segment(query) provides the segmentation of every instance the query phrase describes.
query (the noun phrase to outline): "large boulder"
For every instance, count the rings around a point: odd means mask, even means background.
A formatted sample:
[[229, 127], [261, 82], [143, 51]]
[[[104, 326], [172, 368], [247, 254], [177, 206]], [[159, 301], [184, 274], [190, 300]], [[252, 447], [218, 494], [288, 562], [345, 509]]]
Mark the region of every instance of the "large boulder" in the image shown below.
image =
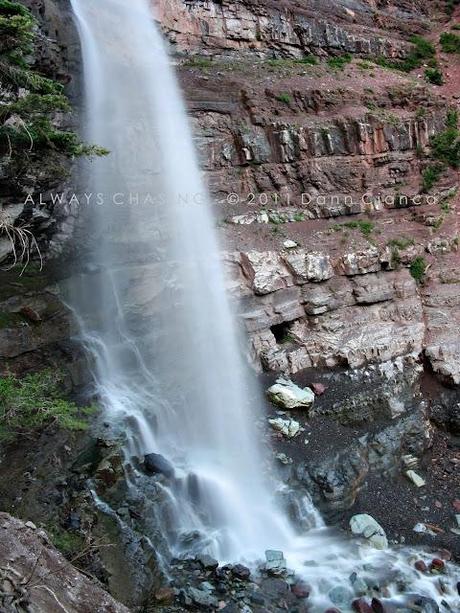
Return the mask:
[[268, 397], [276, 404], [286, 409], [298, 409], [309, 408], [313, 405], [315, 398], [314, 392], [308, 387], [302, 389], [290, 380], [279, 378], [274, 385], [267, 390]]
[[144, 456], [144, 466], [147, 473], [154, 474], [161, 474], [168, 478], [173, 478], [175, 473], [173, 465], [163, 456], [155, 453], [151, 453]]
[[371, 516], [367, 514], [356, 514], [350, 520], [350, 526], [352, 533], [364, 537], [375, 549], [385, 549], [389, 546], [385, 532], [378, 522]]
[[[0, 610], [5, 613], [30, 610], [36, 613], [50, 613], [56, 611], [66, 611], [70, 613], [130, 613], [127, 608], [115, 600], [96, 583], [80, 572], [57, 551], [50, 542], [45, 532], [36, 528], [32, 522], [24, 522], [5, 513], [0, 513], [0, 568], [2, 572], [2, 588], [0, 592]], [[12, 600], [16, 601], [17, 605], [12, 604]]]

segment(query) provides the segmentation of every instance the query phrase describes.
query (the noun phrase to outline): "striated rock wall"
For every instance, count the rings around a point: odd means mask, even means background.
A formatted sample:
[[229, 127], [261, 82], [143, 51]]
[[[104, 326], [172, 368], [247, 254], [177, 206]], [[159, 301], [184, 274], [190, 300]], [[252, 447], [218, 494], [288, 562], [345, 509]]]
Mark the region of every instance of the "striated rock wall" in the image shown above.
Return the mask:
[[[429, 285], [420, 288], [406, 267], [394, 267], [389, 249], [382, 251], [371, 245], [359, 251], [351, 251], [339, 257], [332, 257], [326, 252], [310, 252], [299, 248], [277, 252], [250, 252], [233, 254], [231, 259], [235, 276], [238, 280], [242, 318], [251, 337], [253, 351], [265, 369], [293, 374], [305, 368], [347, 366], [358, 368], [374, 362], [385, 362], [396, 357], [409, 356], [416, 358], [425, 352], [434, 370], [455, 383], [459, 383], [459, 295], [457, 283], [443, 283], [441, 279], [446, 267], [438, 268]], [[451, 262], [458, 260], [457, 251], [453, 251]]]
[[[226, 256], [233, 281], [231, 287], [240, 302], [242, 318], [250, 335], [253, 356], [261, 368], [293, 374], [306, 368], [345, 365], [356, 368], [405, 356], [426, 357], [433, 370], [449, 383], [460, 383], [458, 364], [460, 353], [458, 286], [459, 243], [457, 173], [447, 168], [431, 192], [423, 187], [423, 175], [430, 164], [430, 139], [445, 128], [446, 106], [457, 105], [457, 99], [423, 80], [424, 66], [409, 75], [368, 62], [378, 56], [401, 57], [408, 53], [410, 35], [419, 34], [434, 38], [429, 29], [443, 28], [443, 18], [424, 2], [278, 2], [262, 1], [226, 2], [165, 0], [156, 3], [158, 17], [179, 59], [179, 76], [188, 103], [202, 164], [216, 204], [216, 213], [224, 243], [231, 253]], [[418, 257], [428, 270], [417, 282], [408, 270]], [[328, 57], [351, 53], [354, 59], [339, 67], [326, 61]]]
[[[343, 0], [333, 3], [323, 0], [281, 0], [160, 0], [153, 3], [159, 19], [167, 31], [171, 41], [180, 52], [191, 54], [201, 52], [211, 55], [241, 56], [246, 53], [264, 55], [276, 52], [297, 57], [306, 52], [326, 51], [395, 56], [401, 54], [405, 46], [401, 35], [414, 29], [423, 29], [427, 27], [426, 2], [382, 3]], [[382, 28], [388, 28], [383, 36]]]

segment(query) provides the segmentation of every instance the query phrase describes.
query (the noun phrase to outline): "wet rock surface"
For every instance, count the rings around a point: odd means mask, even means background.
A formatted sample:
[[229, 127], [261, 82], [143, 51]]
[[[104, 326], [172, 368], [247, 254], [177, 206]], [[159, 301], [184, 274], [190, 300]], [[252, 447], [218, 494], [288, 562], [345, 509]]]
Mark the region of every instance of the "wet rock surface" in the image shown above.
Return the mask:
[[128, 613], [129, 609], [112, 598], [97, 582], [90, 579], [78, 570], [55, 549], [45, 531], [39, 529], [30, 521], [25, 523], [5, 513], [0, 513], [0, 574], [2, 581], [0, 592], [0, 609], [5, 613], [32, 611], [43, 613], [60, 610], [78, 613]]

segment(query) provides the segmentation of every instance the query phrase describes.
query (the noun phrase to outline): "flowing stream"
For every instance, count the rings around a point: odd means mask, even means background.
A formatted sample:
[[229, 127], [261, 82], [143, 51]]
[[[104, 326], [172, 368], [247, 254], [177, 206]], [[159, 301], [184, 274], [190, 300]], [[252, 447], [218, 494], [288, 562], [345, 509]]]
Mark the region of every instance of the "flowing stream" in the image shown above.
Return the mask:
[[85, 83], [85, 139], [109, 149], [110, 155], [92, 161], [85, 176], [85, 193], [91, 194], [86, 217], [93, 248], [91, 262], [74, 285], [71, 302], [80, 323], [83, 340], [93, 359], [96, 390], [111, 426], [126, 437], [127, 456], [159, 453], [173, 465], [175, 475], [166, 491], [171, 505], [167, 529], [171, 555], [180, 555], [189, 536], [198, 535], [198, 546], [223, 561], [255, 561], [263, 558], [265, 549], [283, 549], [290, 565], [314, 584], [312, 598], [319, 612], [331, 604], [328, 592], [337, 585], [349, 586], [348, 575], [364, 563], [387, 568], [395, 565], [405, 574], [411, 573], [414, 590], [439, 598], [433, 583], [416, 572], [405, 562], [408, 554], [375, 552], [332, 536], [308, 500], [301, 501], [314, 528], [300, 536], [275, 501], [273, 485], [264, 478], [271, 466], [258, 442], [262, 436], [256, 429], [262, 399], [242, 356], [239, 336], [225, 288], [224, 273], [208, 196], [201, 178], [184, 104], [162, 39], [147, 0], [71, 0], [82, 43]]

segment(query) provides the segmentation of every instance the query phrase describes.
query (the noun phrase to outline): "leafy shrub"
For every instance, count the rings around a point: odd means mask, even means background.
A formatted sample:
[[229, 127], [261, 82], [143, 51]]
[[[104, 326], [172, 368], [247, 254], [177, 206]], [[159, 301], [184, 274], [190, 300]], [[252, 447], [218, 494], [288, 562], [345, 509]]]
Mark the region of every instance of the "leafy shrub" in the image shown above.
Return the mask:
[[417, 256], [411, 263], [409, 269], [412, 276], [416, 281], [420, 282], [423, 278], [425, 274], [427, 268], [427, 264], [425, 259], [421, 256]]
[[453, 115], [451, 118], [447, 120], [446, 129], [431, 138], [430, 143], [432, 157], [441, 162], [455, 169], [460, 168], [460, 134], [458, 128], [451, 123], [453, 120]]
[[422, 191], [427, 192], [438, 182], [442, 173], [442, 168], [439, 164], [437, 165], [433, 165], [429, 166], [423, 171], [422, 176]]
[[[0, 0], [0, 87], [8, 93], [8, 103], [0, 105], [0, 153], [7, 152], [10, 158], [14, 155], [19, 158], [23, 151], [31, 152], [46, 148], [60, 151], [68, 157], [83, 155], [104, 155], [108, 153], [104, 148], [82, 144], [76, 133], [59, 129], [53, 124], [56, 112], [70, 112], [70, 105], [63, 92], [63, 85], [45, 77], [30, 68], [28, 61], [33, 52], [36, 33], [36, 22], [30, 11], [21, 4], [8, 0]], [[19, 87], [29, 91], [24, 97], [18, 98]]]
[[318, 64], [318, 60], [316, 56], [310, 54], [302, 58], [295, 60], [295, 63], [309, 65], [316, 65]]
[[425, 71], [425, 77], [427, 81], [435, 85], [441, 86], [444, 82], [443, 75], [440, 69], [438, 68], [427, 68]]
[[410, 246], [414, 245], [414, 239], [406, 237], [397, 237], [387, 242], [388, 246], [397, 248], [403, 250]]
[[277, 94], [276, 99], [279, 101], [284, 103], [288, 105], [291, 103], [291, 96], [287, 93], [282, 93], [278, 95]]
[[370, 236], [375, 228], [375, 224], [368, 220], [354, 220], [341, 224], [336, 224], [331, 228], [335, 231], [340, 231], [345, 228], [352, 229], [359, 229], [364, 236]]
[[460, 36], [451, 32], [442, 33], [440, 37], [440, 42], [443, 52], [448, 53], [460, 53]]
[[45, 370], [38, 373], [27, 375], [20, 379], [12, 375], [0, 379], [0, 440], [12, 440], [18, 436], [32, 436], [48, 426], [56, 424], [62, 428], [73, 430], [83, 430], [87, 428], [87, 423], [83, 417], [94, 412], [94, 407], [88, 407], [80, 408], [74, 403], [63, 398], [62, 385], [62, 373]]
[[332, 57], [327, 60], [328, 65], [333, 69], [342, 70], [347, 64], [351, 63], [353, 58], [352, 58], [351, 54], [348, 53], [343, 55], [335, 57]]
[[376, 63], [384, 67], [399, 70], [405, 72], [409, 72], [421, 66], [423, 63], [434, 59], [436, 54], [436, 50], [433, 44], [429, 41], [418, 35], [414, 35], [410, 39], [412, 47], [407, 56], [401, 60], [395, 60], [384, 57], [377, 58]]
[[447, 0], [446, 5], [446, 11], [448, 15], [452, 15], [457, 5], [460, 4], [460, 0]]

